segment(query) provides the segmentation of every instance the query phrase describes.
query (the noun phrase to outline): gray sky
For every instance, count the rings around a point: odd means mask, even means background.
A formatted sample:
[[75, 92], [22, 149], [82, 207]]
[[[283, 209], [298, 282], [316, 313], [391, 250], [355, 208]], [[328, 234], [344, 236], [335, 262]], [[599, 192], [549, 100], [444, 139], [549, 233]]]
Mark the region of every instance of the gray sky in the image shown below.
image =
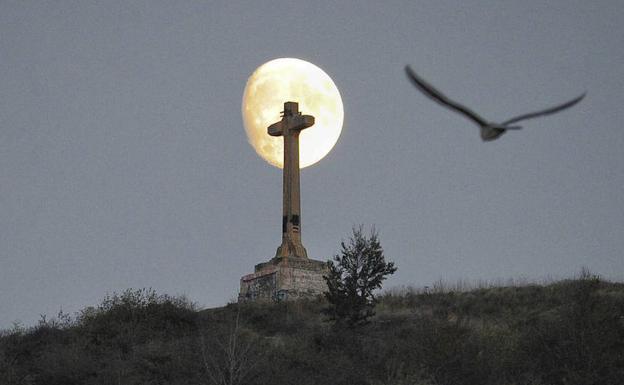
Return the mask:
[[[327, 157], [301, 173], [303, 242], [312, 258], [326, 260], [338, 251], [340, 240], [349, 236], [353, 224], [376, 225], [387, 257], [399, 266], [385, 286], [430, 285], [436, 281], [562, 278], [572, 276], [583, 266], [609, 279], [624, 280], [624, 108], [624, 3], [620, 1], [509, 1], [291, 2], [91, 2], [0, 1], [0, 329], [19, 319], [29, 326], [43, 314], [69, 313], [100, 302], [106, 293], [150, 286], [160, 293], [184, 294], [203, 307], [221, 306], [237, 296], [240, 277], [273, 256], [281, 238], [281, 171], [260, 160], [247, 142], [239, 109], [246, 79], [257, 66], [277, 57], [295, 57], [312, 62], [329, 74], [342, 93], [346, 119], [340, 140]], [[508, 133], [494, 143], [481, 143], [476, 125], [428, 100], [408, 82], [402, 69], [406, 63], [445, 93], [495, 121], [565, 101], [587, 89], [589, 95], [576, 107], [554, 116], [524, 122], [522, 131]]]

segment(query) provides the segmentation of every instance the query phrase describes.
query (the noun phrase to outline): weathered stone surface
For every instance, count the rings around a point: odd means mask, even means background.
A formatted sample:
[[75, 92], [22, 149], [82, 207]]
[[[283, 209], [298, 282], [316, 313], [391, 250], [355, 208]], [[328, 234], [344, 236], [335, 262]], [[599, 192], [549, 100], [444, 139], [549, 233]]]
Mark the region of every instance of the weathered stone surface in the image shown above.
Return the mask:
[[312, 298], [327, 291], [327, 287], [322, 275], [327, 274], [327, 266], [325, 262], [304, 258], [275, 258], [270, 261], [256, 265], [254, 273], [241, 277], [240, 285], [239, 301], [271, 301], [292, 300], [302, 298]]
[[270, 136], [282, 136], [284, 140], [283, 197], [282, 242], [278, 248], [275, 257], [268, 262], [256, 265], [254, 273], [242, 277], [240, 281], [239, 301], [278, 301], [317, 296], [328, 290], [322, 275], [327, 274], [327, 267], [324, 262], [308, 259], [306, 251], [301, 241], [300, 179], [299, 160], [299, 132], [314, 124], [314, 117], [309, 115], [302, 115], [298, 109], [298, 102], [285, 102], [282, 120], [269, 126], [267, 131]]
[[307, 252], [301, 241], [300, 183], [299, 148], [299, 135], [302, 130], [312, 126], [314, 122], [314, 117], [309, 115], [302, 115], [298, 109], [298, 102], [285, 102], [282, 120], [268, 127], [268, 134], [272, 136], [282, 136], [284, 141], [283, 193], [282, 241], [276, 252], [276, 257], [282, 257], [307, 258]]

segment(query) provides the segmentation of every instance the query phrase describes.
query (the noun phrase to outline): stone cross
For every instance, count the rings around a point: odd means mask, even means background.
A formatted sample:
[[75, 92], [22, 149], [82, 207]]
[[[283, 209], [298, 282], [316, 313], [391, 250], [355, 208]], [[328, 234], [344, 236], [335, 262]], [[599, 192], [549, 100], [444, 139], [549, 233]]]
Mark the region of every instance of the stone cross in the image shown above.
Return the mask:
[[301, 242], [300, 184], [299, 153], [299, 135], [302, 130], [314, 125], [314, 117], [309, 115], [302, 115], [298, 110], [298, 102], [285, 102], [282, 120], [268, 127], [268, 134], [272, 136], [284, 136], [283, 183], [283, 207], [282, 230], [282, 243], [277, 250], [275, 258], [283, 258], [290, 257], [307, 258], [307, 253]]

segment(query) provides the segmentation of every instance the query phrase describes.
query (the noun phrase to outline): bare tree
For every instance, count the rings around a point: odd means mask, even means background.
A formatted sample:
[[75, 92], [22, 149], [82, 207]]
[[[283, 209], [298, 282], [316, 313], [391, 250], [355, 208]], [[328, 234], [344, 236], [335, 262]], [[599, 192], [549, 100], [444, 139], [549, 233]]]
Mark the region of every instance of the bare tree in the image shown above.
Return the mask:
[[245, 381], [250, 375], [255, 368], [258, 362], [258, 357], [255, 345], [257, 339], [244, 335], [240, 325], [240, 309], [238, 309], [233, 327], [231, 329], [227, 335], [214, 338], [211, 338], [210, 344], [211, 350], [207, 349], [208, 345], [205, 335], [202, 334], [202, 342], [201, 347], [204, 366], [208, 377], [209, 383], [213, 385], [238, 385], [246, 383]]

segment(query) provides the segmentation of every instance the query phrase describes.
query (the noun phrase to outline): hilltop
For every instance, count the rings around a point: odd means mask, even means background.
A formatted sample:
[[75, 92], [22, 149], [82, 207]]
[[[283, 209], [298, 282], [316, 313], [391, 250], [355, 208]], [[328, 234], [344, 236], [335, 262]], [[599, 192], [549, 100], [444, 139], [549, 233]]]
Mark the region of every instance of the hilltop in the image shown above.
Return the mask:
[[455, 384], [619, 384], [624, 376], [624, 284], [605, 281], [589, 274], [579, 278], [542, 285], [499, 286], [462, 290], [440, 287], [429, 290], [397, 290], [381, 294], [373, 321], [358, 329], [337, 329], [323, 319], [321, 311], [326, 305], [322, 299], [268, 304], [230, 304], [224, 307], [198, 311], [187, 299], [155, 294], [148, 290], [127, 291], [104, 299], [98, 306], [85, 309], [74, 317], [61, 314], [52, 320], [42, 319], [38, 326], [3, 331], [0, 337], [0, 384], [229, 384]]

